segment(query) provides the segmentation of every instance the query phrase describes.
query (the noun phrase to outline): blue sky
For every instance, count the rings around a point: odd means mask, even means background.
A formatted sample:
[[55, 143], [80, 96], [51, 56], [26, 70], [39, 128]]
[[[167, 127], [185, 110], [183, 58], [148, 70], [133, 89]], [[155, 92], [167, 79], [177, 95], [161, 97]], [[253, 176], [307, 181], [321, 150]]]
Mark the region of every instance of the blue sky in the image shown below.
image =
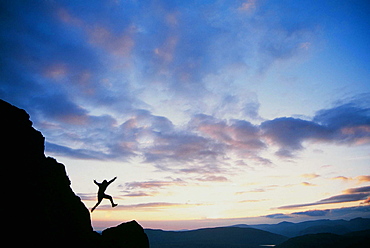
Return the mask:
[[316, 218], [346, 218], [369, 215], [368, 207], [370, 174], [370, 102], [369, 15], [370, 5], [365, 1], [276, 1], [270, 0], [220, 1], [112, 1], [9, 1], [1, 3], [0, 41], [1, 45], [0, 98], [28, 111], [35, 126], [46, 138], [46, 154], [65, 164], [74, 188], [88, 207], [94, 206], [96, 186], [91, 181], [119, 177], [109, 189], [120, 205], [113, 210], [104, 205], [91, 216], [96, 227], [136, 218], [149, 227], [179, 229], [242, 222], [264, 222], [288, 219], [292, 221]]

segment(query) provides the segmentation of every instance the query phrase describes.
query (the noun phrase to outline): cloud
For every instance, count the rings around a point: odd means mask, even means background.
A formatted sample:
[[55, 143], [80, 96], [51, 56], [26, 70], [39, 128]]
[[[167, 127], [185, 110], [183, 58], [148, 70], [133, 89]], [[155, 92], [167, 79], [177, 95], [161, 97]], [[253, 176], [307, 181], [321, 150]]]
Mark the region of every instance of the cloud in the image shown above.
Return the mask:
[[316, 186], [318, 185], [307, 182], [302, 182], [301, 185], [306, 186]]
[[324, 143], [331, 143], [353, 145], [364, 145], [370, 143], [370, 109], [366, 108], [354, 103], [345, 103], [345, 104], [328, 109], [318, 111], [312, 121], [305, 120], [289, 117], [283, 117], [265, 121], [260, 126], [263, 133], [263, 137], [272, 145], [276, 145], [280, 148], [275, 154], [282, 157], [293, 157], [297, 151], [304, 149], [302, 144], [306, 141]]
[[312, 220], [312, 218], [320, 218], [324, 217], [330, 219], [348, 219], [348, 220], [360, 217], [365, 218], [369, 217], [370, 210], [370, 206], [366, 205], [358, 205], [360, 206], [349, 207], [337, 208], [318, 210], [313, 210], [294, 212], [287, 214], [278, 213], [265, 216], [262, 216], [268, 218], [279, 219], [289, 218], [293, 221], [299, 221]]
[[256, 126], [247, 121], [241, 120], [231, 120], [229, 121], [217, 119], [208, 115], [196, 115], [190, 122], [190, 126], [199, 134], [211, 140], [225, 149], [236, 154], [242, 158], [247, 158], [258, 163], [265, 164], [271, 164], [270, 160], [259, 157], [259, 153], [265, 149], [266, 147], [265, 143], [260, 139], [259, 130], [258, 126]]
[[370, 197], [369, 197], [361, 204], [370, 204]]
[[53, 154], [57, 154], [61, 156], [65, 156], [80, 159], [98, 159], [106, 156], [103, 154], [97, 154], [90, 150], [84, 149], [74, 149], [67, 147], [47, 142], [46, 141], [45, 146], [45, 151], [48, 153]]
[[339, 176], [332, 178], [335, 180], [341, 180], [345, 181], [350, 180], [350, 178], [343, 176]]
[[45, 149], [47, 153], [58, 154], [69, 157], [81, 159], [112, 160], [117, 160], [126, 161], [131, 157], [136, 156], [137, 144], [136, 138], [134, 134], [137, 130], [133, 129], [129, 129], [124, 125], [117, 125], [116, 120], [110, 116], [95, 116], [87, 115], [85, 119], [85, 123], [80, 125], [75, 125], [67, 131], [65, 131], [63, 126], [58, 123], [43, 122], [41, 126], [44, 134], [45, 135], [59, 144], [47, 141], [45, 144]]
[[125, 184], [125, 186], [128, 190], [137, 189], [137, 188], [141, 189], [145, 189], [162, 188], [170, 186], [185, 186], [187, 183], [181, 179], [178, 178], [170, 181], [153, 181], [133, 182], [129, 182]]
[[329, 109], [318, 111], [314, 119], [314, 121], [331, 129], [334, 133], [333, 138], [337, 143], [357, 144], [357, 145], [369, 143], [370, 141], [370, 109], [365, 107], [358, 106], [353, 103], [347, 103], [342, 105]]
[[362, 175], [364, 176], [359, 176], [354, 179], [358, 180], [360, 183], [365, 182], [370, 182], [370, 176], [368, 176]]
[[125, 197], [140, 197], [153, 196], [154, 194], [152, 192], [150, 193], [140, 191], [138, 192], [126, 193], [122, 196]]
[[129, 211], [159, 211], [164, 210], [170, 208], [187, 208], [202, 205], [200, 204], [192, 204], [182, 203], [162, 202], [151, 202], [149, 203], [145, 203], [126, 205], [118, 205], [117, 207], [113, 208], [112, 207], [108, 205], [104, 205], [100, 207], [100, 209], [114, 211], [128, 210]]
[[370, 206], [366, 206], [360, 205], [361, 206], [348, 207], [338, 208], [319, 210], [312, 210], [299, 212], [295, 212], [291, 213], [292, 218], [296, 215], [301, 216], [318, 217], [321, 217], [326, 216], [326, 218], [335, 219], [351, 219], [359, 217], [368, 218], [367, 214], [365, 213], [369, 213], [370, 207]]
[[309, 174], [303, 174], [300, 176], [308, 179], [313, 179], [321, 176], [315, 173], [311, 173]]
[[313, 217], [322, 216], [326, 216], [329, 212], [330, 214], [330, 210], [328, 209], [324, 210], [312, 210], [300, 212], [295, 212], [291, 214], [302, 215], [304, 215]]
[[237, 201], [240, 203], [251, 203], [258, 202], [267, 201], [267, 199], [262, 199], [258, 200], [247, 200]]
[[[44, 121], [39, 123], [43, 132], [48, 138], [46, 145], [46, 151], [54, 155], [62, 155], [80, 159], [121, 160], [126, 161], [132, 157], [141, 157], [145, 163], [150, 163], [160, 170], [182, 173], [212, 174], [221, 173], [229, 173], [236, 167], [244, 166], [246, 165], [237, 161], [248, 160], [248, 165], [272, 165], [271, 160], [259, 155], [275, 146], [279, 147], [276, 155], [283, 157], [294, 157], [297, 152], [303, 150], [303, 143], [318, 142], [343, 144], [336, 139], [342, 137], [333, 128], [309, 121], [295, 118], [279, 118], [263, 122], [259, 125], [255, 125], [245, 120], [236, 119], [226, 120], [203, 114], [196, 115], [185, 125], [181, 127], [175, 126], [169, 118], [156, 115], [145, 109], [139, 109], [130, 112], [130, 116], [120, 123], [113, 115], [105, 115], [95, 116], [77, 107], [70, 107], [76, 109], [65, 114], [61, 112], [59, 116], [70, 120], [65, 122], [51, 121]], [[369, 179], [366, 175], [353, 178], [361, 183]], [[301, 175], [305, 178], [313, 179], [319, 176], [313, 173]], [[237, 159], [233, 163], [229, 158], [230, 154]], [[64, 131], [67, 126], [69, 131]]]
[[249, 0], [244, 2], [243, 2], [239, 8], [238, 9], [238, 10], [243, 11], [250, 11], [256, 8], [256, 0]]
[[330, 135], [330, 130], [316, 123], [309, 121], [288, 117], [282, 118], [277, 118], [273, 120], [266, 121], [261, 124], [261, 129], [265, 138], [270, 142], [279, 146], [280, 148], [276, 154], [283, 157], [292, 157], [295, 151], [303, 149], [302, 142], [311, 139], [315, 139], [319, 140], [324, 139]]
[[359, 176], [352, 178], [353, 177], [338, 176], [331, 179], [335, 180], [352, 181], [356, 181], [360, 184], [362, 183], [369, 182], [370, 180], [370, 176], [364, 175], [360, 176]]
[[225, 182], [229, 180], [226, 177], [222, 176], [206, 176], [204, 177], [195, 179], [198, 181], [207, 182]]
[[97, 196], [96, 194], [86, 193], [77, 193], [77, 194], [83, 202], [84, 201], [95, 201], [97, 200]]
[[[153, 133], [153, 144], [143, 150], [143, 153], [145, 157], [145, 162], [156, 164], [158, 169], [165, 170], [174, 170], [186, 172], [207, 170], [212, 173], [211, 168], [213, 167], [215, 173], [219, 172], [218, 165], [220, 164], [218, 159], [222, 159], [224, 152], [222, 145], [216, 143], [209, 139], [190, 133], [185, 133], [182, 132], [178, 133], [172, 133], [168, 134], [158, 133]], [[192, 168], [192, 164], [194, 164], [195, 168]]]
[[332, 204], [350, 202], [358, 201], [367, 199], [369, 197], [370, 193], [370, 186], [366, 186], [366, 187], [355, 188], [351, 188], [344, 191], [343, 190], [343, 194], [338, 195], [323, 199], [316, 202], [310, 203], [300, 204], [290, 205], [278, 207], [278, 209], [292, 209], [296, 208], [312, 206], [328, 204]]
[[234, 193], [237, 195], [239, 194], [252, 193], [260, 193], [265, 192], [267, 191], [276, 189], [276, 188], [280, 186], [276, 185], [266, 185], [268, 186], [264, 186], [260, 188], [255, 188], [250, 190], [238, 192]]
[[363, 193], [370, 193], [370, 186], [364, 186], [366, 187], [351, 188], [344, 191], [344, 193], [348, 194]]
[[[134, 93], [141, 93], [154, 84], [167, 91], [169, 96], [192, 100], [202, 98], [209, 92], [204, 79], [234, 65], [256, 64], [255, 54], [256, 44], [266, 39], [261, 35], [254, 35], [256, 31], [268, 35], [271, 30], [270, 24], [273, 18], [274, 23], [280, 22], [278, 17], [269, 15], [245, 18], [243, 11], [236, 12], [236, 8], [249, 9], [256, 5], [255, 1], [226, 4], [215, 1], [211, 4], [201, 4], [158, 1], [154, 4], [150, 3], [137, 4], [133, 2], [96, 2], [83, 7], [74, 3], [47, 1], [35, 3], [26, 3], [22, 4], [10, 2], [4, 5], [2, 9], [7, 17], [2, 26], [2, 53], [4, 58], [2, 78], [6, 81], [2, 91], [7, 93], [6, 99], [19, 106], [32, 106], [32, 99], [27, 103], [21, 96], [33, 95], [37, 93], [66, 91], [73, 100], [93, 107], [102, 106], [112, 109], [131, 109], [137, 104], [144, 104]], [[284, 37], [289, 37], [292, 44], [301, 44], [301, 34], [304, 30], [287, 32], [288, 25], [279, 25]], [[270, 40], [265, 47], [276, 47], [281, 41]], [[20, 86], [29, 90], [21, 94], [16, 89]], [[258, 21], [258, 28], [250, 24], [249, 20]], [[257, 49], [256, 54], [264, 53], [265, 49]], [[305, 30], [309, 33], [313, 31], [306, 26]], [[224, 46], [232, 42], [234, 46]], [[293, 57], [295, 52], [288, 52]], [[245, 74], [242, 70], [239, 74]]]
[[[364, 213], [369, 213], [370, 211], [370, 206], [353, 206], [355, 207], [339, 208], [335, 209], [331, 209], [330, 212], [332, 216], [338, 216], [339, 219], [341, 217], [339, 216], [351, 216], [351, 214]], [[349, 217], [345, 217], [347, 218]]]
[[265, 217], [273, 219], [284, 219], [293, 218], [290, 216], [285, 214], [279, 213], [275, 214], [273, 214], [262, 216]]
[[[276, 155], [283, 158], [295, 156], [308, 142], [321, 142], [351, 145], [370, 144], [369, 108], [356, 102], [338, 104], [333, 108], [321, 110], [310, 120], [288, 117], [263, 120], [259, 114], [260, 104], [255, 93], [249, 92], [240, 93], [239, 81], [249, 83], [250, 76], [265, 71], [276, 63], [300, 56], [302, 46], [307, 48], [317, 30], [312, 18], [304, 10], [305, 21], [300, 21], [283, 5], [269, 5], [259, 1], [245, 1], [226, 4], [219, 1], [212, 1], [208, 4], [186, 2], [159, 1], [155, 3], [115, 2], [97, 2], [84, 6], [71, 2], [39, 1], [35, 3], [20, 3], [9, 0], [0, 10], [5, 17], [0, 28], [1, 40], [0, 97], [28, 111], [37, 128], [47, 137], [46, 151], [53, 154], [82, 159], [113, 160], [127, 161], [133, 157], [142, 158], [144, 162], [154, 165], [157, 169], [183, 173], [213, 174], [230, 172], [237, 163], [230, 160], [248, 160], [248, 165], [272, 165], [271, 159], [263, 155], [265, 151], [277, 147]], [[177, 102], [185, 118], [175, 121], [168, 117], [164, 104]], [[287, 13], [285, 17], [268, 14], [276, 11]], [[255, 125], [248, 120], [263, 122]]]

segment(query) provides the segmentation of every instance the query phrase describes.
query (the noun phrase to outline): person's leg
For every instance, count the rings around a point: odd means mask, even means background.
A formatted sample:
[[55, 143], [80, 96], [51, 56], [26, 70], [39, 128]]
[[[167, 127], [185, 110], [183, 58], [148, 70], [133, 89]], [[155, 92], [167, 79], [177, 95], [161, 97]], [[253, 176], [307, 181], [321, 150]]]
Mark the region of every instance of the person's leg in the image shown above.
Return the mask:
[[113, 198], [109, 195], [104, 195], [104, 198], [109, 199], [111, 203], [112, 207], [114, 207], [118, 205], [119, 204], [116, 204], [113, 202]]
[[102, 200], [102, 198], [98, 198], [98, 202], [96, 204], [91, 210], [92, 213], [101, 202]]

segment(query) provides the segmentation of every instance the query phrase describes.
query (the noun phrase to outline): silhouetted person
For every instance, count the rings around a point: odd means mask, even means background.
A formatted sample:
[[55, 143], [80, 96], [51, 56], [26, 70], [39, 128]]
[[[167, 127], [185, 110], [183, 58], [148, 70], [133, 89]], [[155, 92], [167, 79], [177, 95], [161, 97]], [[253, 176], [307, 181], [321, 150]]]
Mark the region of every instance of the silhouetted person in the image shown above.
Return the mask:
[[104, 198], [109, 199], [111, 203], [112, 207], [119, 205], [114, 203], [112, 197], [109, 195], [105, 194], [105, 191], [108, 186], [115, 180], [116, 180], [117, 177], [116, 177], [109, 181], [109, 182], [105, 180], [101, 183], [98, 183], [95, 179], [94, 182], [99, 188], [97, 196], [98, 196], [98, 201], [95, 206], [91, 209], [91, 211], [92, 213], [99, 204], [100, 204], [103, 199]]

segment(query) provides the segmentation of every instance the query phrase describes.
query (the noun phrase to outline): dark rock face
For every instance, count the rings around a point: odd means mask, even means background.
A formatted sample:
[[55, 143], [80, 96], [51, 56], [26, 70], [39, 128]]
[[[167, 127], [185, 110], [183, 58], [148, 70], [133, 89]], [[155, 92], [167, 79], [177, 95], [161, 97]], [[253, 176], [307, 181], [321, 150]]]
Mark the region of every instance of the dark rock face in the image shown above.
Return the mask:
[[[3, 205], [3, 214], [6, 220], [4, 236], [9, 245], [13, 247], [97, 247], [105, 247], [103, 237], [94, 231], [91, 225], [90, 213], [78, 196], [75, 195], [70, 186], [71, 183], [66, 173], [64, 165], [52, 158], [44, 156], [44, 138], [40, 132], [34, 129], [26, 111], [18, 108], [0, 99], [0, 129], [2, 182], [3, 194], [6, 201]], [[124, 231], [130, 233], [134, 231], [127, 227]], [[136, 230], [141, 227], [135, 222], [138, 227], [129, 225]], [[142, 246], [124, 246], [128, 247], [144, 247]], [[136, 240], [137, 244], [143, 241]]]
[[103, 231], [102, 234], [105, 245], [106, 248], [121, 247], [144, 248], [149, 248], [149, 242], [148, 238], [143, 229], [136, 221], [130, 221], [132, 222], [123, 223], [115, 227], [109, 228]]
[[1, 140], [1, 148], [2, 170], [7, 187], [10, 191], [7, 195], [11, 200], [5, 204], [6, 213], [11, 214], [6, 232], [9, 232], [10, 244], [17, 247], [36, 245], [37, 246], [61, 246], [73, 244], [77, 245], [87, 245], [98, 248], [100, 236], [92, 230], [89, 212], [79, 198], [74, 193], [70, 187], [70, 181], [66, 174], [64, 165], [52, 158], [44, 156], [44, 138], [41, 133], [33, 128], [28, 114], [24, 111], [0, 100], [0, 114], [2, 118], [0, 122]]

